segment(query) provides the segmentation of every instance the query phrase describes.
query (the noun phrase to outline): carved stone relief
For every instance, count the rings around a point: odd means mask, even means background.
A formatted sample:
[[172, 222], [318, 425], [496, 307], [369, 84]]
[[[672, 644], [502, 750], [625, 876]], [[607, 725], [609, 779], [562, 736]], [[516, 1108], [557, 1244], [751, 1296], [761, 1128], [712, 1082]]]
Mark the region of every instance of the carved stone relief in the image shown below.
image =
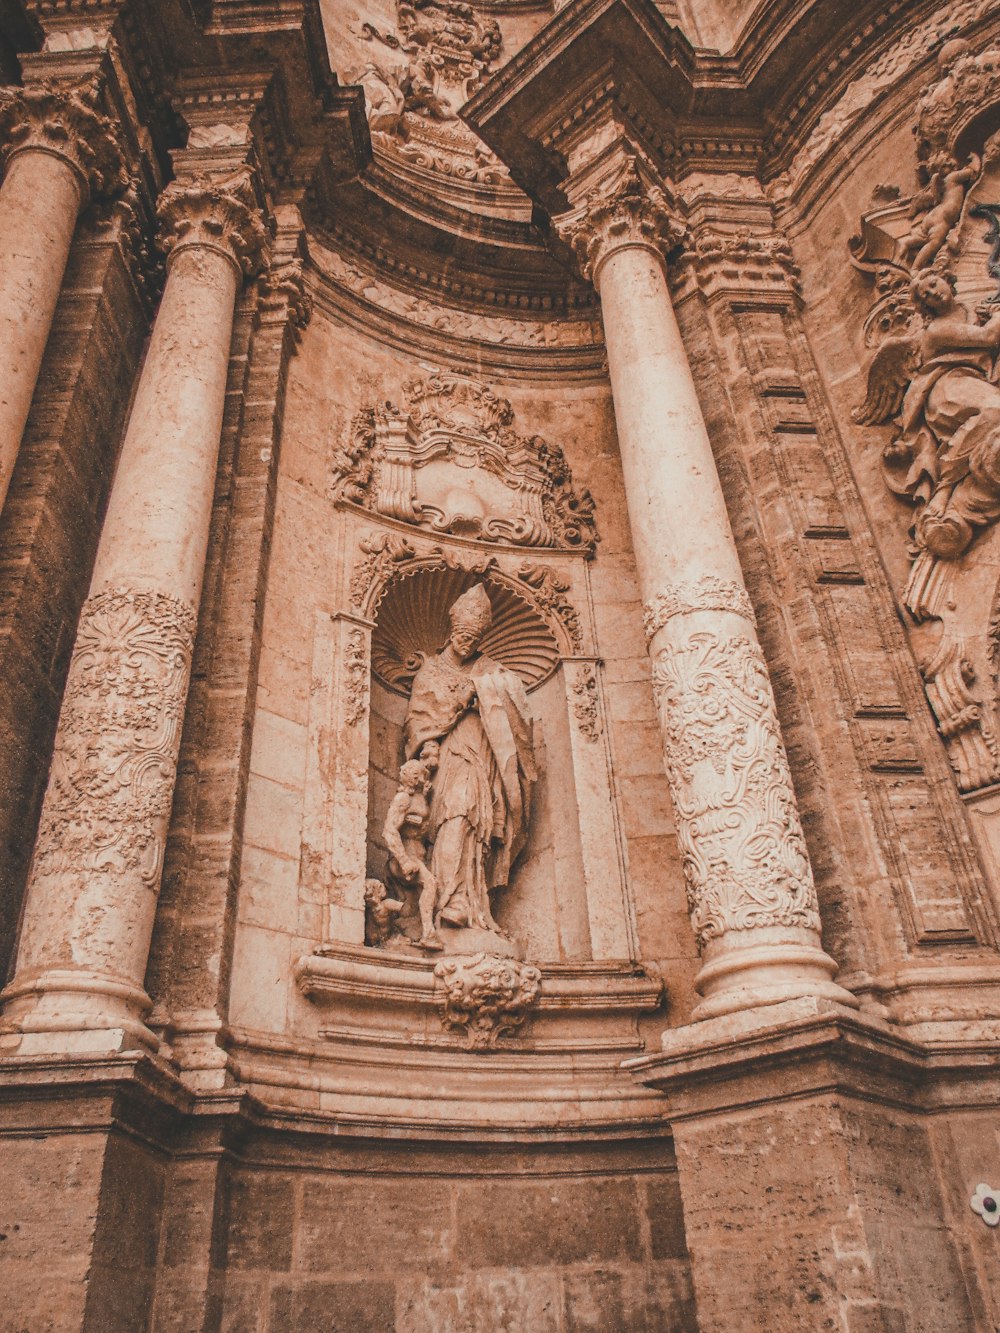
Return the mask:
[[444, 959], [435, 967], [435, 975], [443, 987], [442, 1019], [446, 1026], [464, 1034], [468, 1050], [484, 1050], [495, 1047], [501, 1037], [512, 1034], [524, 1025], [539, 1000], [541, 973], [538, 968], [513, 960], [481, 953], [470, 958]]
[[188, 681], [196, 616], [193, 608], [167, 593], [108, 588], [87, 600], [82, 611], [62, 712], [32, 874], [33, 880], [92, 872], [134, 873], [148, 888], [158, 888]]
[[873, 349], [865, 400], [854, 413], [859, 424], [892, 429], [882, 446], [883, 475], [889, 489], [913, 507], [910, 574], [901, 597], [912, 624], [937, 623], [938, 641], [917, 651], [925, 687], [961, 789], [974, 790], [1000, 780], [994, 707], [978, 693], [975, 636], [970, 631], [976, 567], [985, 559], [982, 540], [1000, 516], [1000, 390], [995, 383], [1000, 347], [1000, 308], [986, 245], [996, 240], [996, 210], [1000, 205], [1000, 135], [969, 140], [970, 128], [1000, 96], [1000, 48], [973, 55], [965, 42], [951, 41], [938, 58], [941, 75], [917, 105], [917, 191], [906, 198], [894, 186], [880, 189], [879, 207], [864, 216], [851, 246], [853, 262], [874, 280], [874, 299], [864, 325], [865, 344]]
[[818, 907], [805, 843], [799, 825], [792, 784], [775, 715], [766, 664], [758, 645], [740, 634], [727, 638], [709, 630], [690, 633], [679, 646], [668, 645], [655, 654], [652, 676], [665, 739], [664, 754], [676, 812], [692, 923], [700, 948], [726, 932], [778, 925], [820, 930]]
[[364, 87], [370, 129], [375, 148], [409, 164], [472, 183], [495, 184], [510, 179], [505, 167], [459, 118], [458, 111], [481, 85], [501, 50], [501, 34], [497, 21], [480, 18], [471, 5], [453, 0], [397, 0], [398, 31], [383, 32], [369, 22], [362, 23], [360, 35], [375, 48], [372, 59], [350, 79]]
[[485, 385], [455, 376], [436, 375], [404, 385], [402, 405], [387, 402], [361, 411], [352, 422], [350, 440], [334, 453], [331, 497], [433, 531], [463, 534], [484, 541], [580, 550], [592, 555], [597, 539], [592, 496], [574, 491], [571, 473], [561, 448], [537, 436], [525, 437], [514, 431], [514, 408]]
[[588, 740], [595, 742], [599, 739], [602, 731], [600, 717], [598, 683], [596, 672], [592, 665], [587, 665], [573, 686], [574, 700], [573, 711], [581, 731]]

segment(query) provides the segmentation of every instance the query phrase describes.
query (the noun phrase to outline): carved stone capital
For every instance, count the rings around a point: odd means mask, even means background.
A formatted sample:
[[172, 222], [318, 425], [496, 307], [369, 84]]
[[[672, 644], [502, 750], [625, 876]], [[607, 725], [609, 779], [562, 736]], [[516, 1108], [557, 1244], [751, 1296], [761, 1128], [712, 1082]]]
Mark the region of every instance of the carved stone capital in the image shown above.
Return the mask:
[[663, 259], [685, 241], [686, 228], [661, 189], [643, 181], [634, 160], [630, 158], [609, 190], [593, 189], [586, 197], [582, 205], [554, 220], [558, 234], [571, 245], [584, 277], [596, 285], [600, 268], [611, 255], [626, 247], [640, 247], [652, 250]]
[[163, 192], [158, 203], [157, 214], [160, 224], [159, 246], [167, 256], [168, 265], [182, 249], [193, 246], [210, 249], [222, 254], [237, 267], [242, 275], [250, 276], [265, 263], [268, 233], [263, 214], [255, 199], [251, 173], [248, 169], [227, 177], [191, 176], [173, 181]]
[[128, 180], [119, 132], [113, 120], [99, 111], [94, 85], [60, 88], [46, 83], [27, 86], [0, 88], [0, 154], [5, 164], [19, 153], [33, 151], [49, 153], [66, 162], [76, 175], [81, 193], [81, 207], [94, 197], [116, 195], [125, 189]]

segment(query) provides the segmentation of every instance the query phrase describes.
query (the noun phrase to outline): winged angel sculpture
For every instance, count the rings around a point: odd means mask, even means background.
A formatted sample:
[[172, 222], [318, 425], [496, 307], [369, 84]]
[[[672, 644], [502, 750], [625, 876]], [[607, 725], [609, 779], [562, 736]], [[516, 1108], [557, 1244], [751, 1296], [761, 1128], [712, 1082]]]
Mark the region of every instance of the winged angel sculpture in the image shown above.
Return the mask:
[[854, 417], [862, 424], [880, 424], [898, 417], [899, 429], [883, 451], [884, 470], [890, 489], [919, 506], [912, 530], [916, 558], [905, 597], [910, 610], [919, 615], [920, 589], [935, 560], [955, 560], [968, 549], [978, 530], [1000, 517], [1000, 386], [997, 382], [997, 359], [1000, 352], [1000, 315], [981, 308], [975, 319], [957, 299], [954, 275], [938, 266], [916, 270], [909, 284], [914, 305], [926, 323], [923, 332], [885, 338], [870, 365], [866, 400]]

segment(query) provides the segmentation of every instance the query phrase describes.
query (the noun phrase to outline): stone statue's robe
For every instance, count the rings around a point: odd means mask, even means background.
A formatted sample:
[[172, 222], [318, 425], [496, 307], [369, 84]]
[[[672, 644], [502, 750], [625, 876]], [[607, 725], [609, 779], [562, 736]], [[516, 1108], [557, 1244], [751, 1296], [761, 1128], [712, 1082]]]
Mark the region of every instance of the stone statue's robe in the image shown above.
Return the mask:
[[[512, 865], [526, 841], [533, 786], [537, 776], [533, 750], [532, 719], [521, 679], [494, 660], [482, 655], [458, 667], [439, 655], [426, 660], [414, 678], [404, 735], [406, 758], [417, 756], [426, 741], [438, 741], [440, 752], [431, 799], [428, 832], [432, 845], [430, 868], [438, 884], [437, 909], [447, 922], [494, 929], [488, 891], [507, 885]], [[475, 703], [467, 707], [470, 683], [475, 687]]]

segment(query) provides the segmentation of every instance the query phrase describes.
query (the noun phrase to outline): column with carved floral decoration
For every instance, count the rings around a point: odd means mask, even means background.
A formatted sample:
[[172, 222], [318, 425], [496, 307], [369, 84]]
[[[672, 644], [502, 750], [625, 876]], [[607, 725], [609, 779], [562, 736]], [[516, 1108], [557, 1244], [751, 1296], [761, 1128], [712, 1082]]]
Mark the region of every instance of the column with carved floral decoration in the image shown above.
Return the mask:
[[107, 1050], [156, 1043], [143, 1021], [150, 1005], [143, 986], [174, 786], [209, 530], [236, 298], [245, 275], [259, 266], [267, 238], [249, 169], [226, 176], [179, 179], [166, 189], [159, 204], [162, 246], [167, 255], [167, 280], [129, 422], [87, 600], [81, 614], [29, 882], [15, 976], [3, 994], [3, 1043], [23, 1051]]
[[664, 750], [683, 859], [690, 915], [702, 958], [697, 1019], [803, 996], [819, 996], [854, 1005], [853, 998], [832, 980], [837, 967], [822, 949], [817, 898], [766, 664], [761, 650], [707, 430], [667, 285], [665, 259], [685, 237], [662, 192], [645, 182], [628, 159], [609, 189], [593, 194], [556, 222], [600, 296], [621, 458]]
[[0, 152], [6, 169], [0, 191], [0, 384], [0, 506], [7, 493], [55, 311], [79, 214], [92, 197], [118, 192], [127, 183], [117, 129], [99, 109], [93, 87], [60, 89], [43, 85], [20, 88], [0, 88]]

